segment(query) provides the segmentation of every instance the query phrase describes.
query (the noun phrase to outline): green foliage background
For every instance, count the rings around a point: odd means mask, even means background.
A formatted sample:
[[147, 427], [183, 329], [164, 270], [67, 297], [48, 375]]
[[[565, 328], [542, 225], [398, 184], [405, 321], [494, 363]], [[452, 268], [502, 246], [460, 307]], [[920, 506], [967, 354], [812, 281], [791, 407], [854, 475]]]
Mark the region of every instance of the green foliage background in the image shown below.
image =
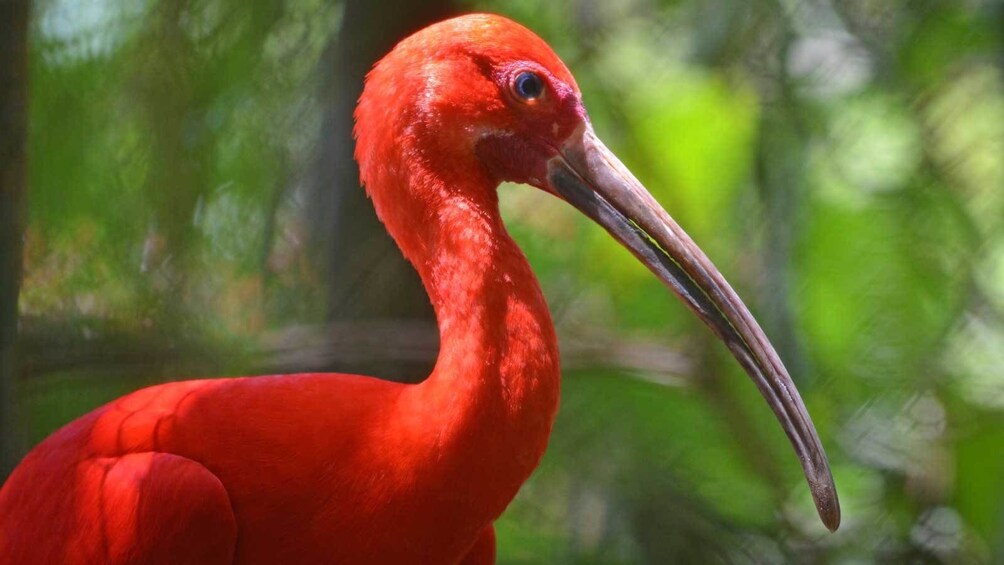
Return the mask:
[[[1004, 562], [1004, 3], [998, 0], [956, 2], [852, 0], [568, 0], [470, 1], [446, 9], [494, 11], [513, 17], [548, 39], [576, 75], [597, 131], [715, 261], [757, 315], [795, 377], [830, 455], [844, 510], [843, 528], [831, 536], [819, 524], [785, 436], [725, 349], [625, 250], [569, 207], [526, 186], [500, 188], [506, 222], [536, 268], [555, 315], [566, 357], [562, 407], [549, 451], [541, 467], [499, 522], [499, 563]], [[26, 448], [85, 411], [135, 388], [179, 377], [303, 369], [296, 346], [312, 342], [310, 368], [349, 370], [331, 360], [346, 343], [323, 339], [345, 305], [331, 301], [331, 280], [352, 281], [358, 270], [324, 262], [326, 246], [307, 217], [316, 206], [313, 171], [325, 145], [323, 85], [341, 80], [325, 54], [355, 22], [342, 2], [38, 0], [33, 5], [30, 53], [30, 164], [18, 390], [22, 438]], [[352, 183], [324, 188], [336, 193], [360, 190]], [[419, 353], [419, 367], [436, 353]]]

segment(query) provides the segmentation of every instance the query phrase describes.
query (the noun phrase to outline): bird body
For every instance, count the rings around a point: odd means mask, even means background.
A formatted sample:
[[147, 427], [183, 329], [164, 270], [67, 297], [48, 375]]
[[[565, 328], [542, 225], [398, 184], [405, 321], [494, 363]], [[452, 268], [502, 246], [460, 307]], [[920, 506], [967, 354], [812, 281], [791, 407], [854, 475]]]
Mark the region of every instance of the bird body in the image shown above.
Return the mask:
[[[545, 446], [519, 442], [514, 451], [501, 443], [525, 430], [489, 429], [469, 421], [503, 424], [502, 418], [477, 418], [428, 402], [423, 389], [355, 375], [306, 374], [285, 376], [179, 382], [144, 389], [106, 405], [63, 428], [32, 451], [8, 482], [2, 504], [5, 529], [7, 548], [27, 550], [32, 563], [118, 563], [284, 563], [455, 563], [504, 508], [533, 468]], [[176, 510], [194, 484], [198, 493], [176, 518], [183, 530], [154, 526], [166, 510]], [[181, 469], [192, 477], [182, 487], [162, 479]], [[505, 410], [487, 396], [471, 409]], [[214, 498], [212, 507], [202, 507], [202, 497]], [[494, 496], [484, 496], [489, 484]], [[37, 543], [56, 538], [60, 543]]]
[[527, 29], [499, 16], [469, 15], [436, 24], [404, 40], [371, 71], [356, 113], [357, 158], [362, 180], [383, 223], [422, 279], [437, 317], [442, 345], [434, 370], [422, 384], [400, 384], [357, 375], [309, 374], [179, 382], [150, 387], [120, 398], [68, 424], [33, 449], [0, 489], [0, 563], [123, 563], [494, 563], [493, 524], [543, 457], [557, 408], [560, 376], [557, 341], [543, 295], [522, 253], [504, 230], [495, 189], [502, 180], [529, 183], [570, 202], [606, 228], [672, 288], [723, 339], [754, 379], [789, 433], [827, 525], [840, 519], [826, 461], [800, 399], [762, 332], [708, 260], [593, 135], [574, 79], [549, 46]]

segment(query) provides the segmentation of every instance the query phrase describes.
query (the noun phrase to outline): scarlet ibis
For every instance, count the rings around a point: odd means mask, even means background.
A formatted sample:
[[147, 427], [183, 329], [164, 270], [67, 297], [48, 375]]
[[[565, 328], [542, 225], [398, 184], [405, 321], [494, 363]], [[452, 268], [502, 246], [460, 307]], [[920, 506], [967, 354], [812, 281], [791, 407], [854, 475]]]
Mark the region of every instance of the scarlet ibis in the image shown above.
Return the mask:
[[566, 201], [601, 225], [664, 282], [720, 337], [751, 377], [783, 426], [801, 463], [822, 521], [831, 531], [839, 525], [839, 507], [826, 456], [799, 395], [777, 354], [743, 303], [704, 254], [595, 135], [573, 76], [542, 39], [515, 22], [493, 15], [467, 15], [435, 24], [400, 42], [370, 73], [356, 111], [356, 153], [362, 180], [383, 223], [422, 278], [436, 312], [442, 347], [433, 373], [421, 384], [405, 385], [357, 375], [308, 374], [178, 382], [142, 389], [88, 413], [47, 438], [20, 463], [0, 492], [0, 560], [4, 563], [494, 563], [493, 525], [543, 455], [558, 405], [559, 365], [556, 335], [538, 283], [500, 218], [496, 189], [502, 180], [527, 183]]

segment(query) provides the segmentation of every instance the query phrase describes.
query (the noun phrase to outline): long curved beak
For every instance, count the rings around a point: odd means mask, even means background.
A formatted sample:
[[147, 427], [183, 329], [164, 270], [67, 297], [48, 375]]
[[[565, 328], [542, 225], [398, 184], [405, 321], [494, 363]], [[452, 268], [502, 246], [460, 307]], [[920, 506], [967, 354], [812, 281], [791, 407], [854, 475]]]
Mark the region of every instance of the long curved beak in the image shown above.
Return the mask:
[[558, 155], [548, 160], [548, 189], [564, 199], [601, 225], [679, 296], [687, 305], [726, 345], [754, 382], [784, 429], [800, 461], [821, 520], [828, 529], [835, 532], [840, 522], [840, 508], [828, 461], [816, 431], [797, 390], [775, 350], [747, 308], [708, 258], [618, 159], [596, 136], [587, 123], [560, 147]]

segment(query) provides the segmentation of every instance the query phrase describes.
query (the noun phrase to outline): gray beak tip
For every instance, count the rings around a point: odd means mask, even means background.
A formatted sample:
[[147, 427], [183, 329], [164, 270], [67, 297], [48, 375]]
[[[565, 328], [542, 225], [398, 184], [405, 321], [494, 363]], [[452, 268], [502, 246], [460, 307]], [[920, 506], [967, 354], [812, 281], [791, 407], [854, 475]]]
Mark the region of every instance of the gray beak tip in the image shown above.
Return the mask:
[[809, 487], [819, 516], [824, 525], [829, 531], [834, 532], [839, 528], [841, 517], [840, 505], [832, 479], [827, 473], [825, 481], [809, 481]]

